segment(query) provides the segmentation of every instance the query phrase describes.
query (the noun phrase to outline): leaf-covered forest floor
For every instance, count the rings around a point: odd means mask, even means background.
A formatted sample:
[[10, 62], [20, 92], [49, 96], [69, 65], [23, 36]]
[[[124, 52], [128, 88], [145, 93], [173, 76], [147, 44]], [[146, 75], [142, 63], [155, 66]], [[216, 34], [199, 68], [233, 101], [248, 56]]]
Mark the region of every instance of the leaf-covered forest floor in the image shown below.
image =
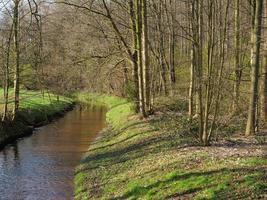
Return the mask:
[[[248, 139], [239, 134], [228, 134], [229, 128], [222, 128], [217, 134], [211, 147], [203, 147], [199, 145], [196, 135], [197, 131], [195, 122], [189, 123], [182, 113], [184, 106], [183, 102], [177, 105], [177, 101], [173, 106], [166, 106], [166, 100], [158, 100], [155, 115], [146, 120], [141, 120], [139, 116], [134, 115], [132, 104], [125, 100], [114, 97], [80, 94], [78, 97], [80, 101], [89, 102], [96, 104], [106, 104], [110, 109], [107, 115], [107, 120], [110, 126], [103, 131], [102, 136], [92, 144], [77, 169], [75, 180], [75, 199], [169, 199], [267, 199], [267, 176], [266, 133]], [[169, 101], [167, 105], [173, 105]]]

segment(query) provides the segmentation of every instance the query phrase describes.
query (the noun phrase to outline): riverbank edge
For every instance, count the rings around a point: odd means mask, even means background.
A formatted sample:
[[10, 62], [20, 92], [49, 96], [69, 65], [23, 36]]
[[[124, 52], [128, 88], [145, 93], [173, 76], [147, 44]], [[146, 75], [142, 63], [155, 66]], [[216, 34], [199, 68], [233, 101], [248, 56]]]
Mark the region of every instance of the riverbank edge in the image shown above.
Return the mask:
[[[89, 93], [80, 93], [76, 95], [76, 101], [84, 104], [96, 106], [103, 106], [107, 108], [106, 119], [107, 125], [106, 129], [113, 130], [122, 130], [126, 128], [129, 123], [129, 117], [135, 114], [134, 108], [134, 104], [126, 99], [121, 97]], [[86, 185], [86, 180], [82, 177], [85, 177], [84, 171], [80, 170], [80, 166], [83, 160], [82, 158], [80, 165], [76, 167], [75, 180], [75, 184], [74, 193], [75, 199], [88, 200], [89, 198], [85, 187]], [[102, 140], [104, 143], [105, 136], [101, 136], [97, 140], [98, 145], [101, 145]], [[91, 144], [87, 152], [94, 148], [94, 144]], [[84, 158], [86, 154], [85, 152]]]
[[[0, 140], [0, 150], [4, 149], [7, 145], [11, 144], [17, 140], [21, 138], [27, 137], [33, 134], [33, 131], [37, 128], [49, 124], [53, 121], [62, 117], [68, 112], [72, 110], [75, 106], [76, 103], [73, 101], [69, 101], [71, 102], [64, 102], [64, 106], [61, 110], [57, 110], [55, 109], [50, 115], [46, 115], [43, 119], [39, 119], [37, 118], [30, 122], [24, 119], [24, 117], [19, 117], [18, 120], [11, 122], [12, 121], [0, 122], [0, 130], [5, 137], [4, 139]], [[30, 110], [25, 110], [21, 111], [20, 116], [22, 116], [26, 114]], [[51, 103], [50, 105], [52, 109], [53, 107], [55, 105]]]
[[134, 104], [126, 99], [121, 97], [98, 94], [90, 93], [80, 93], [75, 95], [76, 102], [80, 102], [80, 103], [89, 105], [98, 106], [103, 106], [107, 108], [106, 119], [107, 123], [115, 129], [119, 129], [123, 128], [125, 124], [122, 122], [124, 122], [128, 121], [128, 117], [135, 114], [134, 109]]

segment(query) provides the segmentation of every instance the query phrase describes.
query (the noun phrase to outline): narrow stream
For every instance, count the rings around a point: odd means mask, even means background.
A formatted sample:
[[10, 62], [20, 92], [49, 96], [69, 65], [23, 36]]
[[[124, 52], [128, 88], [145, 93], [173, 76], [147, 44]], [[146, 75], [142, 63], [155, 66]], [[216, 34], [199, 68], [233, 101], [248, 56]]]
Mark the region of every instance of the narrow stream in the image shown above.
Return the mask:
[[105, 118], [106, 110], [103, 108], [97, 108], [95, 107], [83, 109], [77, 106], [74, 110], [66, 114], [66, 116], [50, 124], [35, 131], [33, 135], [27, 138], [22, 139], [0, 151], [0, 200], [68, 200], [73, 199], [74, 175], [75, 167], [78, 165], [82, 155], [87, 150], [90, 143], [97, 137], [100, 130], [104, 128], [105, 124]]

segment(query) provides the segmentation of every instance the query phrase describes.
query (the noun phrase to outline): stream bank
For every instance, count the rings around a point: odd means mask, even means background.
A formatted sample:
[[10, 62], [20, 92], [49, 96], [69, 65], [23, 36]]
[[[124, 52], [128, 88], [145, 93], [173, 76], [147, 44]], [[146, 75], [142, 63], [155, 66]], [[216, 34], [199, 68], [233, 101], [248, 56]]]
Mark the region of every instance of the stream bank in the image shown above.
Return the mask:
[[69, 98], [63, 97], [61, 96], [58, 100], [56, 95], [48, 94], [43, 95], [39, 92], [27, 91], [23, 91], [23, 94], [21, 98], [21, 110], [16, 121], [10, 121], [8, 120], [4, 122], [0, 122], [0, 150], [2, 149], [7, 145], [15, 141], [20, 138], [31, 135], [36, 127], [39, 127], [45, 125], [58, 118], [63, 116], [67, 112], [73, 109], [75, 103]]
[[[194, 131], [186, 118], [186, 112], [179, 116], [175, 111], [160, 112], [156, 106], [154, 115], [142, 121], [139, 116], [134, 113], [133, 104], [124, 99], [102, 95], [82, 93], [77, 96], [80, 101], [95, 104], [106, 105], [109, 109], [107, 116], [109, 127], [102, 131], [101, 137], [91, 144], [88, 151], [83, 157], [80, 164], [76, 169], [75, 182], [75, 200], [102, 199], [207, 199], [266, 199], [267, 193], [267, 168], [266, 143], [262, 143], [253, 139], [238, 138], [232, 141], [224, 140], [209, 147], [200, 146], [194, 139]], [[178, 101], [172, 98], [174, 105], [179, 105]], [[182, 113], [182, 109], [178, 108], [179, 113]], [[167, 105], [164, 101], [162, 105]]]

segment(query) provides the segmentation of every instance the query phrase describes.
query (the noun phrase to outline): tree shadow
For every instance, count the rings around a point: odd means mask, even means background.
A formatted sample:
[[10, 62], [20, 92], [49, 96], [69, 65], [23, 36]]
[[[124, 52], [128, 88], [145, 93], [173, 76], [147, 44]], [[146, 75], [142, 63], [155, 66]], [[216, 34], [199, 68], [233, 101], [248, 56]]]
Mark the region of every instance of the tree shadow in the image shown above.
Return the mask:
[[[133, 130], [141, 128], [138, 126], [146, 123], [145, 122], [139, 121], [132, 123], [126, 126], [118, 131], [115, 130], [111, 127], [105, 130], [104, 134], [100, 141], [96, 141], [91, 144], [97, 144], [110, 141], [110, 140], [114, 140], [114, 137], [118, 137], [119, 136], [129, 129]], [[90, 151], [93, 151], [103, 149], [109, 147], [111, 147], [119, 143], [121, 143], [128, 140], [127, 138], [118, 142], [116, 142], [112, 144], [102, 146], [95, 148], [91, 148]], [[139, 131], [139, 133], [135, 135], [137, 135], [141, 134]]]
[[[167, 196], [166, 199], [174, 199], [178, 197], [181, 198], [186, 195], [193, 194], [202, 190], [212, 188], [218, 186], [213, 181], [212, 177], [217, 176], [223, 175], [225, 173], [251, 174], [257, 172], [261, 171], [263, 174], [266, 173], [266, 168], [257, 168], [257, 169], [242, 167], [244, 168], [229, 169], [231, 168], [221, 168], [221, 169], [202, 172], [194, 172], [179, 174], [177, 174], [166, 179], [157, 181], [147, 186], [137, 185], [121, 196], [120, 197], [110, 198], [111, 199], [115, 199], [119, 200], [135, 198], [142, 197], [146, 195], [146, 194], [155, 195], [159, 190], [163, 190], [167, 188], [172, 184], [182, 181], [185, 183], [181, 186], [180, 190], [173, 194]], [[223, 191], [227, 188], [223, 188], [215, 190], [214, 191], [217, 200], [218, 198], [223, 196]], [[199, 182], [199, 184], [191, 185], [190, 182], [186, 186], [186, 182], [196, 180], [200, 177], [204, 177], [203, 182]], [[230, 184], [235, 184], [234, 182]]]

